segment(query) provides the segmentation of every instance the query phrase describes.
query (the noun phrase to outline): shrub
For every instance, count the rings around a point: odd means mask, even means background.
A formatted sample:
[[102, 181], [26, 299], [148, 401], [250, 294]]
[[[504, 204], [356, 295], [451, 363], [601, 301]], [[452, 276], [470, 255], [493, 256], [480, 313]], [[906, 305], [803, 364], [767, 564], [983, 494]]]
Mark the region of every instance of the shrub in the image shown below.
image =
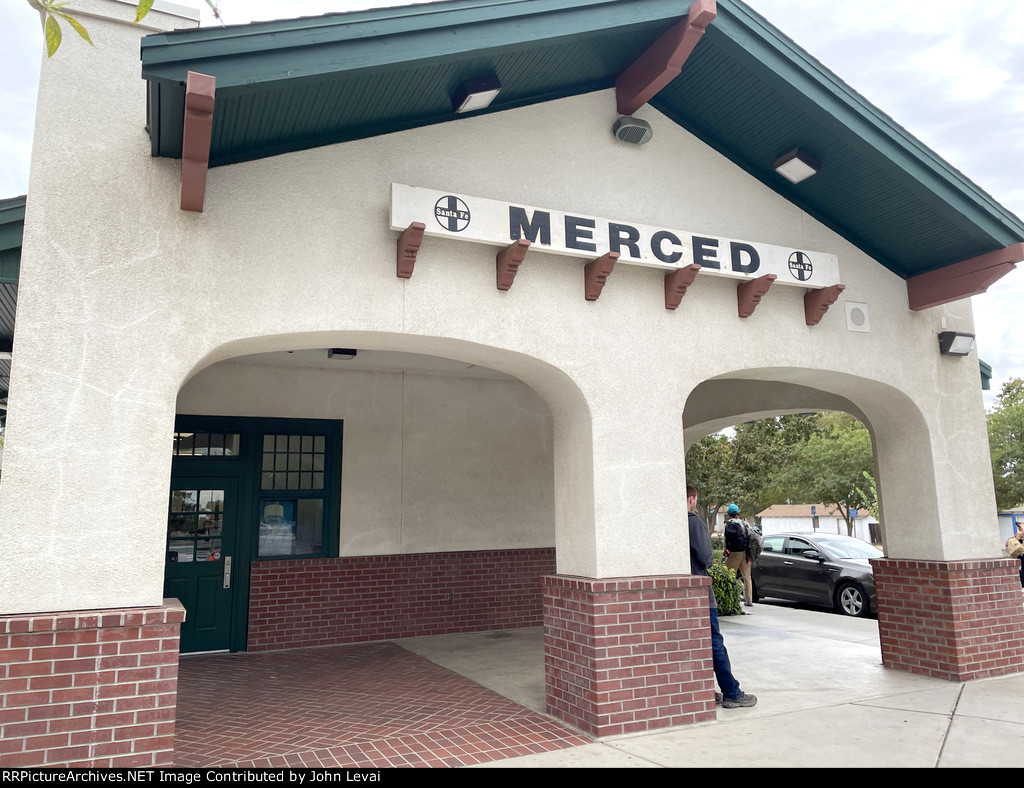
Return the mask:
[[742, 613], [741, 603], [742, 599], [742, 582], [736, 576], [735, 572], [727, 567], [722, 563], [716, 561], [709, 569], [709, 574], [711, 578], [713, 591], [717, 602], [719, 616], [738, 615]]

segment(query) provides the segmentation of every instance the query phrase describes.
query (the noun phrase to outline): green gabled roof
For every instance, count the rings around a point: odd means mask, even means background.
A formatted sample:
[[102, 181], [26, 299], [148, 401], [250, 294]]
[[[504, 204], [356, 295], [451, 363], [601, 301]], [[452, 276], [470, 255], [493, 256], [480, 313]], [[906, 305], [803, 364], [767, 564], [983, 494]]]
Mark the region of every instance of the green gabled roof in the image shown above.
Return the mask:
[[[684, 0], [454, 0], [442, 3], [151, 35], [142, 40], [143, 77], [148, 81], [149, 123], [153, 156], [180, 157], [185, 80], [188, 70], [216, 76], [217, 86], [210, 165], [217, 166], [436, 123], [455, 121], [449, 95], [466, 79], [495, 72], [504, 86], [488, 113], [612, 87], [617, 76], [688, 10]], [[718, 0], [718, 14], [677, 77], [650, 104], [791, 201], [905, 278], [1024, 241], [1024, 224], [739, 0]], [[821, 172], [800, 185], [791, 185], [772, 170], [774, 159], [794, 147], [804, 148], [823, 162]]]

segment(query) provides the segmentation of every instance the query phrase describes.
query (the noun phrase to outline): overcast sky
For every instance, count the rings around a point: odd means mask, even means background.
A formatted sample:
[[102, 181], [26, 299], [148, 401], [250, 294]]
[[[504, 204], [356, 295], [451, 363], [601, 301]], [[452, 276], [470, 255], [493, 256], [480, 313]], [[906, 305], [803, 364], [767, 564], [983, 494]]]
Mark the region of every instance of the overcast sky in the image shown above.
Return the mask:
[[[750, 5], [821, 62], [1015, 214], [1024, 217], [1024, 2], [1020, 0], [988, 0], [979, 3], [960, 0], [889, 0], [884, 3], [856, 3], [845, 0], [747, 0]], [[42, 38], [38, 17], [23, 0], [0, 0], [0, 198], [26, 194], [36, 87], [41, 60]], [[979, 356], [994, 367], [993, 391], [985, 396], [987, 405], [1007, 377], [1024, 377], [1024, 264], [974, 300]], [[402, 3], [301, 0], [222, 0], [220, 6], [225, 23], [232, 24]], [[204, 24], [214, 23], [201, 0], [177, 0], [178, 4], [202, 7]], [[684, 10], [690, 1], [680, 0]]]

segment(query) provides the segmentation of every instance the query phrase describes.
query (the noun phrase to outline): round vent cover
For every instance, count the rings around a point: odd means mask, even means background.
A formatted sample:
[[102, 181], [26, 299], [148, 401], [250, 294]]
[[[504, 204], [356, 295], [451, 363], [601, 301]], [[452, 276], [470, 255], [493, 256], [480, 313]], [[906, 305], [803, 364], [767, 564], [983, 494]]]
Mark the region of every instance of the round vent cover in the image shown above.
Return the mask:
[[653, 134], [651, 126], [645, 121], [627, 116], [624, 116], [617, 119], [613, 127], [613, 134], [620, 140], [624, 142], [637, 145], [641, 145], [646, 143], [652, 138]]

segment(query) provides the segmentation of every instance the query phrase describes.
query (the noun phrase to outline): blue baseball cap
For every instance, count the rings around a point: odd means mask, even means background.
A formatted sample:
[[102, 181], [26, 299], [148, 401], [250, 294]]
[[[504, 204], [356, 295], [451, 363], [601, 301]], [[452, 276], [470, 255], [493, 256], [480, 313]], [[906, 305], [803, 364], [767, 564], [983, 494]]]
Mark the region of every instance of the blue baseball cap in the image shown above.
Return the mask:
[[736, 504], [732, 504], [728, 506], [727, 513], [730, 515], [734, 515], [739, 514], [739, 509]]

